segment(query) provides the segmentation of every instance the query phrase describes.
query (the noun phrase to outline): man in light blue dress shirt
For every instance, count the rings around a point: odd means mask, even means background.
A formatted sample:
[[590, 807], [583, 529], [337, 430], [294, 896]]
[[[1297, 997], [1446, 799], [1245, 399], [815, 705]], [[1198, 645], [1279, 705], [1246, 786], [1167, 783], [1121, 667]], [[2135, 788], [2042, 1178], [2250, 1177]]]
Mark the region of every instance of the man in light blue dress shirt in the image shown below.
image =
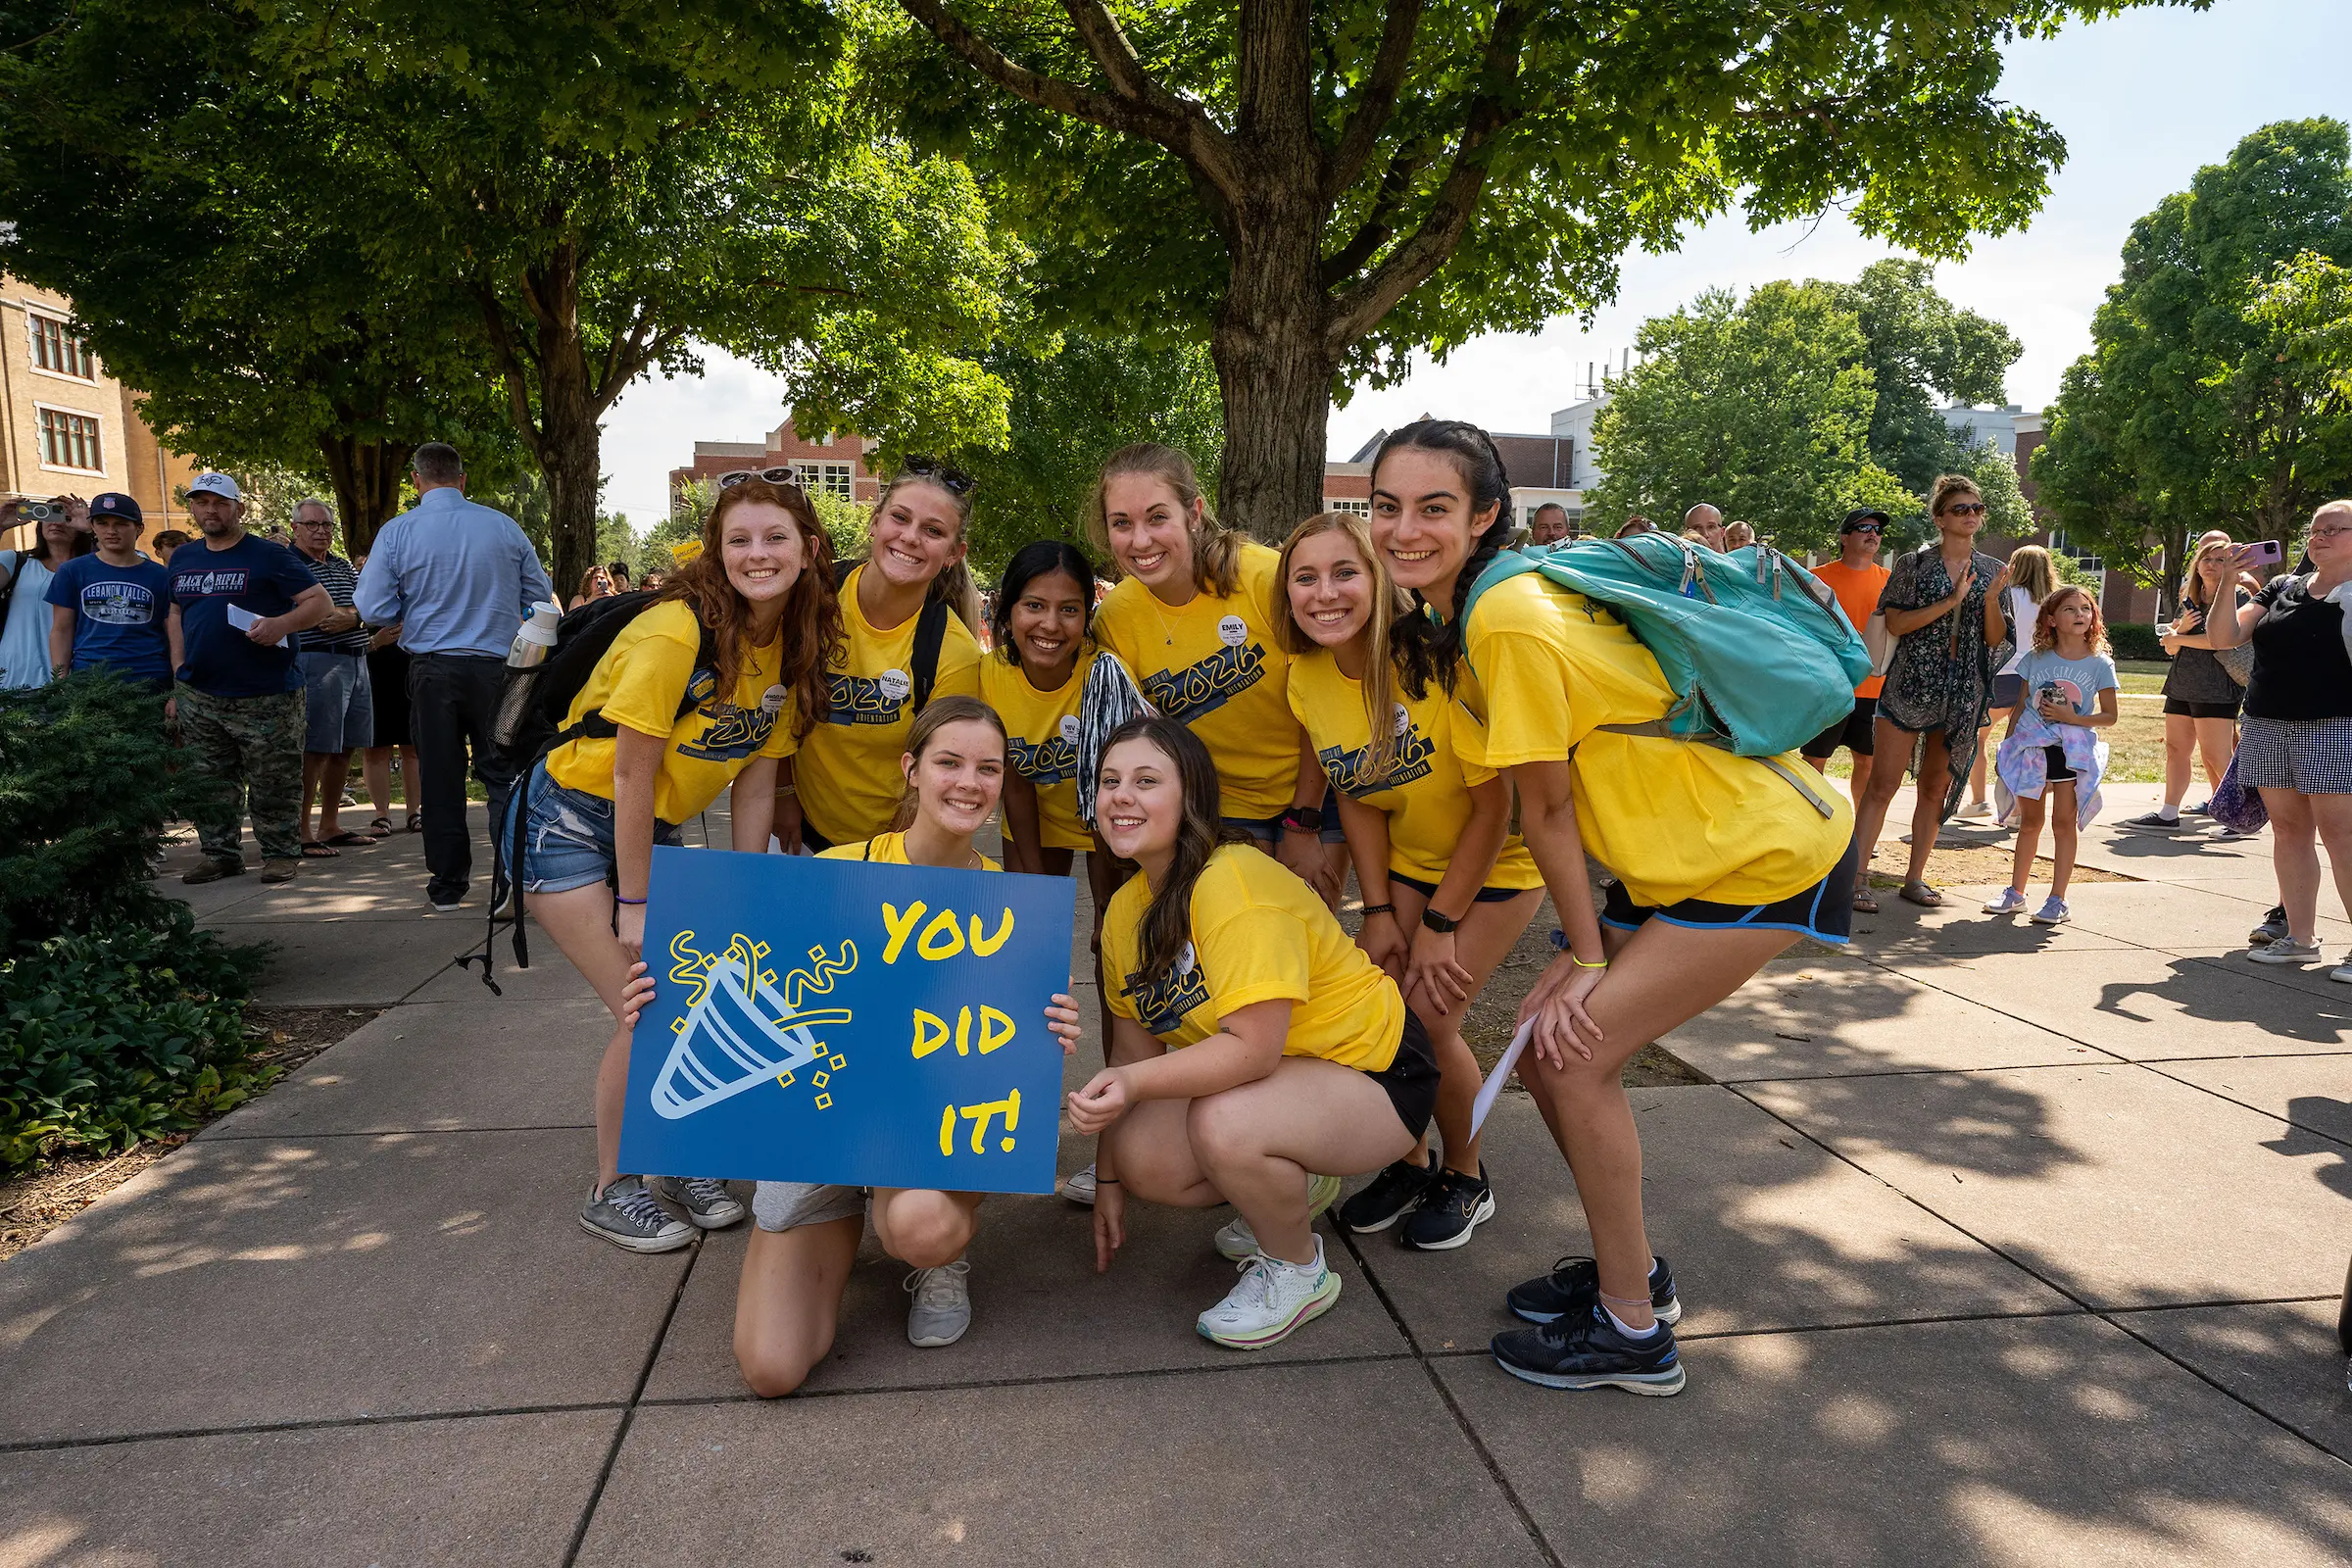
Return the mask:
[[465, 783], [468, 763], [487, 791], [492, 824], [500, 819], [514, 778], [490, 740], [504, 676], [504, 663], [520, 623], [533, 604], [555, 599], [553, 588], [529, 541], [511, 516], [466, 499], [464, 464], [454, 447], [436, 442], [417, 447], [413, 464], [419, 504], [379, 530], [359, 579], [354, 605], [368, 625], [399, 625], [398, 645], [408, 653], [412, 733], [420, 774], [412, 803], [422, 812], [428, 902], [443, 913], [460, 907], [469, 884], [472, 856]]

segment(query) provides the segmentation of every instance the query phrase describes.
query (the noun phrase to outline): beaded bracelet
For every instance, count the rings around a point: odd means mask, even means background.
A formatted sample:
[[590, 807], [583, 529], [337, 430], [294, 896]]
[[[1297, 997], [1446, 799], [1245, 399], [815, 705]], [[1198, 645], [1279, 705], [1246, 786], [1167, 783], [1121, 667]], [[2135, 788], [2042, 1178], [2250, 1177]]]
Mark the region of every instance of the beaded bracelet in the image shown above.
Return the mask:
[[1393, 903], [1362, 906], [1361, 912], [1366, 917], [1377, 914], [1389, 913], [1394, 914], [1396, 907]]

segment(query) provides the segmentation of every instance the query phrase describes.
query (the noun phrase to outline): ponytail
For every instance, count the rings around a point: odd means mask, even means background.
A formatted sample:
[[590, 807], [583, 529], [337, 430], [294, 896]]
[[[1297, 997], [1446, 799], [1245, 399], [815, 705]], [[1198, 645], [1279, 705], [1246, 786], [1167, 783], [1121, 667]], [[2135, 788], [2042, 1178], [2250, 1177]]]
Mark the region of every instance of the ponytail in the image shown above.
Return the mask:
[[1196, 590], [1215, 598], [1229, 598], [1239, 586], [1239, 555], [1245, 536], [1221, 524], [1207, 505], [1191, 459], [1179, 449], [1148, 441], [1121, 448], [1105, 460], [1088, 501], [1087, 523], [1091, 539], [1105, 556], [1111, 556], [1104, 497], [1109, 479], [1126, 474], [1146, 474], [1167, 485], [1187, 513], [1187, 532]]
[[[1456, 668], [1464, 657], [1464, 612], [1472, 586], [1508, 541], [1514, 529], [1507, 467], [1486, 430], [1467, 421], [1427, 419], [1396, 429], [1383, 440], [1371, 466], [1375, 486], [1380, 466], [1393, 450], [1407, 448], [1440, 453], [1453, 464], [1470, 492], [1470, 516], [1494, 507], [1494, 519], [1473, 539], [1471, 552], [1457, 575], [1446, 620], [1439, 622], [1426, 613], [1406, 615], [1396, 627], [1394, 661], [1406, 690], [1417, 701], [1425, 696], [1432, 679], [1450, 694]], [[1416, 590], [1411, 599], [1426, 610], [1428, 604]]]

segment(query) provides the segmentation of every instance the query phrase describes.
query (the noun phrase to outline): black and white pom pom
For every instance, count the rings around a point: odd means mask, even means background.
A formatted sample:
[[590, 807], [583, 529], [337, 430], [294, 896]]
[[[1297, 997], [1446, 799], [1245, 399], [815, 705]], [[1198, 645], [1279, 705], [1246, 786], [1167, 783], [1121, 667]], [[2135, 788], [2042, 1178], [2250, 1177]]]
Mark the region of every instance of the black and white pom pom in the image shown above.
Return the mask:
[[1096, 658], [1082, 689], [1079, 715], [1077, 798], [1080, 817], [1091, 827], [1095, 825], [1097, 784], [1101, 763], [1110, 736], [1123, 724], [1136, 717], [1155, 714], [1131, 674], [1116, 656], [1104, 651]]

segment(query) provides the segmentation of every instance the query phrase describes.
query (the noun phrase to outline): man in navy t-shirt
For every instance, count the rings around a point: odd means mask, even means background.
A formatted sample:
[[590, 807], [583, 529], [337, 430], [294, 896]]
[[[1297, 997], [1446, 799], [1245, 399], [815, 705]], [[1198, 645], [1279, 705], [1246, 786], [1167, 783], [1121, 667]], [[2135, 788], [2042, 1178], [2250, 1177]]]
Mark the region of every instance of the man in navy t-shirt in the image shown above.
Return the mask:
[[228, 474], [207, 471], [189, 485], [188, 511], [204, 536], [175, 550], [170, 567], [172, 622], [184, 650], [175, 696], [176, 716], [195, 772], [212, 785], [191, 807], [205, 859], [182, 880], [199, 884], [243, 872], [239, 822], [249, 809], [264, 858], [264, 882], [290, 882], [298, 870], [303, 744], [308, 710], [291, 634], [315, 625], [330, 611], [330, 599], [308, 566], [289, 548], [246, 533], [241, 491]]
[[44, 596], [53, 609], [50, 663], [58, 671], [108, 667], [127, 681], [168, 693], [179, 654], [170, 614], [170, 575], [166, 567], [138, 553], [143, 517], [135, 499], [120, 493], [102, 493], [91, 503], [90, 517], [98, 546], [96, 553], [73, 559], [55, 573]]

